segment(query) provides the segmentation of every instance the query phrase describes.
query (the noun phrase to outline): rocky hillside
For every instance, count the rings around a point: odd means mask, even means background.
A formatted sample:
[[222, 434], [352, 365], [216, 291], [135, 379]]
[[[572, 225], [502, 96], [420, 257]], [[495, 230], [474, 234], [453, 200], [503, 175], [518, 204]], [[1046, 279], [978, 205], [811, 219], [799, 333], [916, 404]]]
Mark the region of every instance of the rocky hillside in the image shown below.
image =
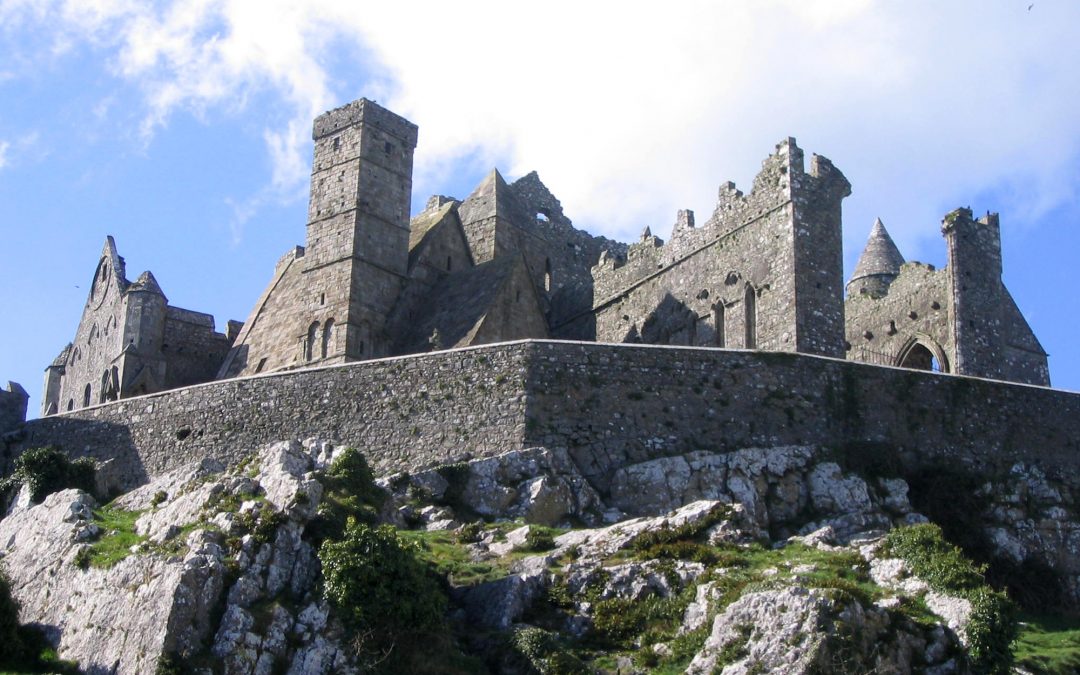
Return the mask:
[[[856, 467], [843, 454], [810, 447], [752, 448], [724, 454], [702, 452], [648, 461], [617, 472], [606, 495], [593, 490], [564, 452], [539, 448], [374, 480], [361, 453], [318, 440], [263, 447], [232, 468], [208, 461], [178, 470], [104, 504], [80, 489], [62, 489], [31, 503], [31, 485], [24, 485], [0, 524], [1, 564], [20, 607], [19, 622], [40, 629], [63, 658], [92, 673], [582, 673], [933, 673], [1008, 672], [1016, 629], [1015, 604], [913, 507], [913, 484], [866, 464]], [[914, 477], [929, 510], [952, 502], [958, 513], [944, 531], [978, 522], [978, 540], [1008, 583], [1032, 568], [1050, 575], [1045, 595], [1068, 606], [1076, 595], [1077, 526], [1070, 497], [1032, 468], [1018, 465], [1008, 477], [936, 497], [933, 476]], [[960, 513], [974, 503], [979, 513]]]

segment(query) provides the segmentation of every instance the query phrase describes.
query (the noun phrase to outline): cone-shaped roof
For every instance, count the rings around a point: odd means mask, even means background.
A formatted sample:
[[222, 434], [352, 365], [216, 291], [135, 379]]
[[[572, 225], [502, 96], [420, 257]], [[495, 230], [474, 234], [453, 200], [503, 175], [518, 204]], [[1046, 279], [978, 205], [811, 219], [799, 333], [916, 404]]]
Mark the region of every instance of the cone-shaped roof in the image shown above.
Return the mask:
[[880, 275], [897, 275], [905, 261], [880, 219], [876, 219], [865, 247], [851, 277], [852, 281], [861, 278]]

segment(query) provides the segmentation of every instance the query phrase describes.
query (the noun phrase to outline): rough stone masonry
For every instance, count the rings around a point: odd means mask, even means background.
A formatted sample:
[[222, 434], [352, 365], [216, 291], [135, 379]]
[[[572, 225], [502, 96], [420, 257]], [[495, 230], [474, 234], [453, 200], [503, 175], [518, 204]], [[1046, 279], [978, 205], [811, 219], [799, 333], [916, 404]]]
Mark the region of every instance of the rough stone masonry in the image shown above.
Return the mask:
[[466, 199], [437, 195], [410, 221], [413, 152], [419, 139], [417, 126], [371, 101], [361, 99], [317, 117], [313, 126], [314, 153], [305, 245], [292, 248], [276, 264], [271, 279], [244, 323], [229, 322], [226, 334], [217, 333], [211, 316], [171, 306], [150, 271], [130, 283], [114, 242], [108, 238], [96, 266], [83, 315], [74, 338], [47, 368], [41, 415], [59, 414], [101, 403], [207, 381], [519, 339], [557, 339], [752, 349], [804, 353], [1048, 386], [1047, 356], [1001, 281], [1000, 230], [996, 213], [975, 220], [970, 209], [956, 209], [942, 221], [949, 262], [943, 271], [905, 261], [878, 220], [845, 294], [842, 273], [842, 201], [852, 191], [849, 181], [828, 159], [813, 154], [807, 163], [794, 138], [784, 139], [764, 161], [748, 195], [729, 182], [721, 184], [713, 214], [699, 227], [691, 210], [679, 211], [668, 243], [646, 230], [639, 241], [629, 246], [577, 230], [535, 171], [510, 184], [494, 169]]

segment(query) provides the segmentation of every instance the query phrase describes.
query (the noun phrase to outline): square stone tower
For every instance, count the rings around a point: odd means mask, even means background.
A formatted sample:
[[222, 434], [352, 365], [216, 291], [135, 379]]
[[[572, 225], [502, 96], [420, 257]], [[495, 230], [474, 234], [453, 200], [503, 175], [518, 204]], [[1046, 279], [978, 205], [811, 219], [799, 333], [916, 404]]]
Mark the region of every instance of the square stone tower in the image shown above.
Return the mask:
[[325, 360], [332, 362], [370, 358], [389, 354], [389, 341], [385, 333], [385, 321], [407, 276], [413, 155], [419, 131], [415, 125], [368, 100], [361, 99], [317, 117], [313, 127], [314, 157], [303, 273], [311, 312], [306, 334], [301, 337], [306, 361]]

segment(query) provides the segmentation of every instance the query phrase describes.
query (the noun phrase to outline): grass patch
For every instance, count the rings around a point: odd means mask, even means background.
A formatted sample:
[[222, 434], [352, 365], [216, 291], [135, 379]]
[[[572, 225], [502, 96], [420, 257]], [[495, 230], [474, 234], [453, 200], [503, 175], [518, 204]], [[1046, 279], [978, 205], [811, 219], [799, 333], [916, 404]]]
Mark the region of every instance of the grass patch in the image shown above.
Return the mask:
[[673, 638], [680, 625], [687, 606], [693, 598], [694, 588], [689, 587], [679, 594], [667, 597], [651, 596], [638, 600], [623, 598], [611, 598], [598, 601], [593, 608], [593, 630], [590, 637], [597, 645], [626, 649], [634, 648], [636, 643], [650, 645]]
[[106, 569], [112, 567], [132, 554], [131, 548], [145, 542], [147, 537], [135, 533], [135, 523], [143, 511], [129, 511], [110, 505], [106, 505], [94, 511], [94, 519], [103, 533], [99, 539], [81, 552], [75, 563], [84, 569], [89, 566]]
[[418, 557], [433, 568], [440, 575], [446, 577], [450, 584], [456, 586], [469, 586], [500, 579], [508, 575], [508, 563], [499, 561], [476, 562], [472, 560], [465, 546], [459, 543], [456, 535], [450, 531], [402, 531], [397, 532], [399, 539], [418, 545]]
[[630, 547], [638, 551], [646, 551], [656, 546], [678, 542], [691, 541], [697, 540], [712, 526], [730, 517], [731, 513], [730, 507], [721, 504], [716, 506], [705, 516], [695, 521], [685, 523], [676, 527], [671, 527], [665, 523], [662, 527], [646, 531], [637, 536], [629, 543]]
[[1034, 673], [1053, 675], [1063, 675], [1080, 672], [1080, 619], [1069, 619], [1054, 615], [1021, 614], [1020, 619], [1020, 631], [1013, 645], [1016, 665]]

